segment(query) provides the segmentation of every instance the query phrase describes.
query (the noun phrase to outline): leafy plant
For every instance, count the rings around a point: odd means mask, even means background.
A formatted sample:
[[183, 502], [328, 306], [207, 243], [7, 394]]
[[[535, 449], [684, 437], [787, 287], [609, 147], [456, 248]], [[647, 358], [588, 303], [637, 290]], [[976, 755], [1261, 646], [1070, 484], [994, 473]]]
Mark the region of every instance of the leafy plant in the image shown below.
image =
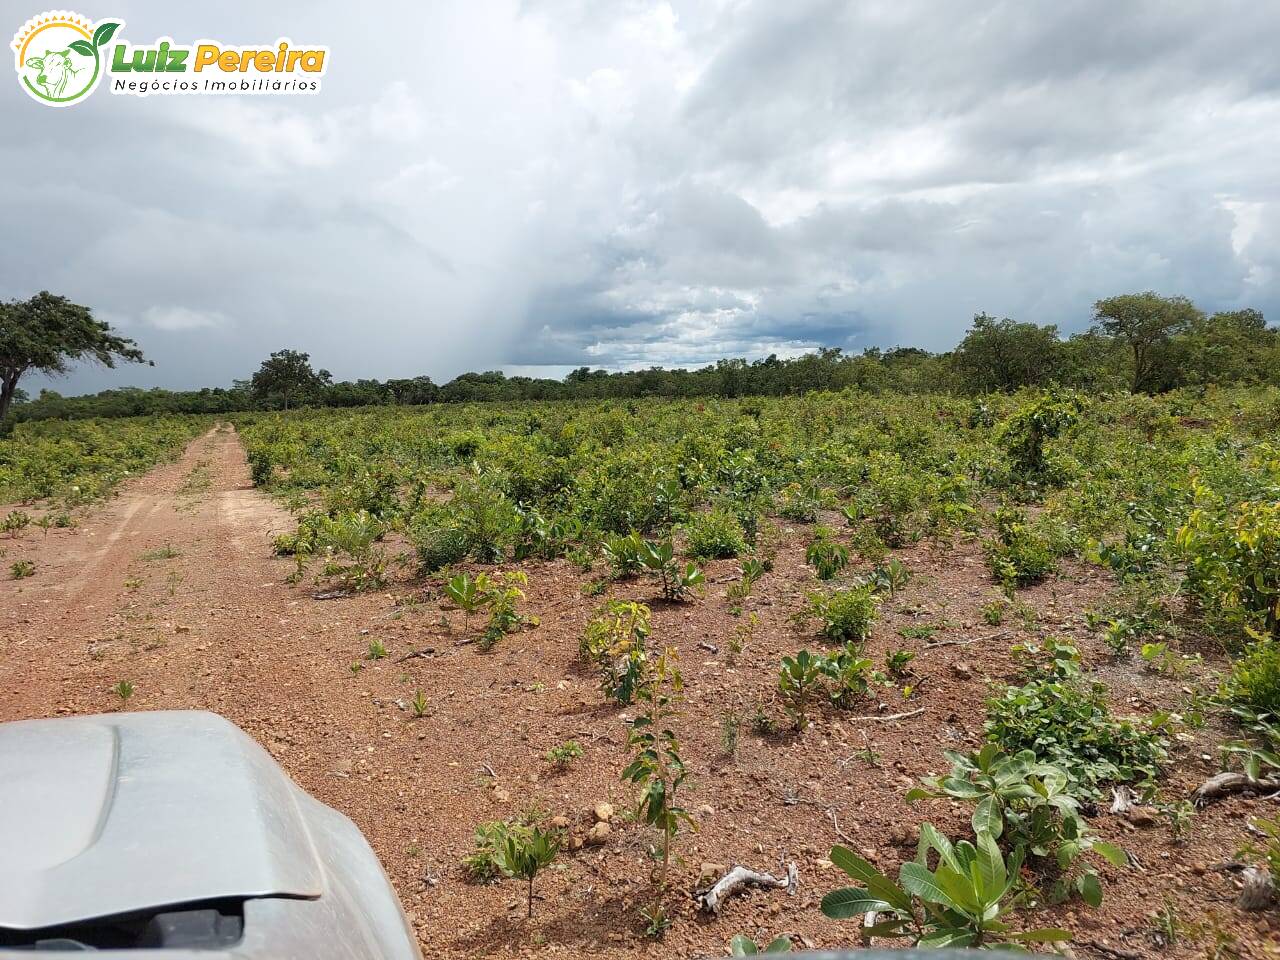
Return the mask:
[[638, 532], [634, 531], [626, 535], [611, 534], [604, 538], [602, 549], [606, 561], [618, 577], [632, 576], [641, 572], [644, 567], [642, 560], [644, 541]]
[[[861, 885], [828, 892], [820, 904], [824, 914], [833, 919], [861, 918], [868, 912], [884, 917], [862, 932], [867, 937], [905, 938], [914, 946], [937, 948], [983, 948], [1008, 944], [1055, 942], [1071, 939], [1066, 931], [1054, 929], [1014, 931], [1005, 919], [1015, 906], [1021, 859], [1016, 851], [1007, 863], [991, 835], [979, 832], [973, 842], [965, 840], [953, 844], [930, 824], [922, 824], [917, 858], [901, 865], [897, 884], [865, 860], [841, 845], [831, 849], [830, 861]], [[937, 854], [937, 867], [930, 868], [931, 856]]]
[[674, 549], [669, 539], [658, 543], [643, 540], [640, 557], [642, 566], [645, 570], [658, 576], [661, 582], [662, 596], [668, 600], [683, 600], [694, 588], [699, 586], [704, 582], [705, 578], [702, 570], [691, 562], [682, 566], [675, 560]]
[[1280, 716], [1280, 640], [1269, 640], [1250, 644], [1244, 654], [1233, 663], [1231, 673], [1225, 684], [1226, 695], [1231, 703], [1253, 712]]
[[815, 568], [819, 580], [831, 580], [849, 564], [849, 553], [846, 547], [833, 539], [833, 532], [827, 527], [815, 527], [814, 538], [806, 550], [806, 562]]
[[135, 686], [130, 680], [120, 680], [111, 688], [113, 693], [118, 697], [122, 705], [126, 705], [135, 692]]
[[574, 760], [582, 757], [584, 752], [579, 743], [574, 740], [568, 740], [549, 749], [546, 754], [546, 759], [558, 768], [563, 769], [567, 768]]
[[628, 739], [633, 758], [622, 773], [622, 779], [641, 788], [637, 808], [637, 820], [659, 831], [661, 838], [660, 858], [656, 877], [654, 901], [646, 913], [652, 931], [658, 935], [667, 924], [663, 902], [666, 890], [674, 839], [683, 823], [697, 829], [692, 819], [678, 801], [679, 791], [687, 776], [678, 738], [669, 724], [677, 712], [683, 689], [676, 650], [668, 649], [655, 659], [636, 695], [642, 706], [641, 712], [631, 721]]
[[1020, 511], [1003, 508], [996, 515], [997, 537], [988, 543], [986, 555], [988, 566], [996, 580], [1000, 582], [1011, 597], [1016, 588], [1034, 584], [1052, 573], [1055, 567], [1055, 558], [1049, 543], [1027, 524], [1025, 514]]
[[705, 513], [696, 514], [683, 526], [689, 556], [697, 560], [703, 560], [736, 557], [747, 549], [741, 524], [733, 514], [723, 509], [714, 509]]
[[821, 494], [816, 485], [810, 484], [791, 483], [784, 487], [780, 493], [778, 512], [782, 517], [795, 522], [814, 522], [817, 518], [817, 512], [821, 505]]
[[1078, 800], [1070, 791], [1069, 775], [1059, 766], [1038, 761], [1033, 750], [1023, 750], [1011, 756], [994, 743], [987, 743], [980, 751], [969, 754], [944, 752], [953, 765], [949, 776], [924, 778], [924, 788], [915, 788], [906, 795], [909, 802], [928, 797], [943, 797], [975, 804], [971, 820], [975, 833], [985, 833], [1003, 842], [1006, 849], [1051, 862], [1058, 873], [1051, 892], [1053, 899], [1062, 899], [1071, 891], [1079, 893], [1091, 906], [1099, 906], [1103, 892], [1095, 870], [1079, 858], [1092, 850], [1117, 866], [1127, 865], [1128, 859], [1124, 852], [1094, 836], [1080, 813]]
[[429, 706], [429, 702], [421, 689], [418, 689], [410, 702], [410, 707], [415, 718], [421, 718], [425, 716]]
[[23, 511], [14, 510], [9, 513], [0, 524], [0, 528], [11, 537], [16, 537], [18, 533], [27, 527], [31, 521], [30, 515]]
[[601, 691], [621, 704], [630, 704], [647, 675], [648, 663], [646, 644], [651, 628], [651, 611], [646, 605], [629, 601], [611, 600], [598, 609], [595, 616], [588, 624], [580, 643], [580, 656], [585, 662], [596, 665], [601, 671]]
[[34, 562], [26, 559], [20, 559], [13, 562], [10, 566], [10, 574], [12, 579], [22, 579], [34, 576], [36, 569]]
[[1187, 564], [1187, 588], [1211, 612], [1252, 637], [1280, 639], [1280, 497], [1232, 503], [1217, 495], [1198, 477], [1192, 481], [1196, 505], [1175, 538]]
[[1032, 649], [1026, 654], [1033, 660], [1032, 675], [1023, 685], [1011, 685], [987, 702], [986, 737], [1011, 751], [1032, 750], [1038, 761], [1056, 765], [1066, 772], [1075, 793], [1089, 801], [1098, 798], [1102, 784], [1154, 780], [1167, 755], [1162, 738], [1148, 724], [1112, 717], [1104, 685], [1086, 680], [1081, 675], [1078, 650], [1069, 644], [1049, 640], [1043, 651]]
[[886, 593], [892, 597], [909, 583], [912, 578], [912, 573], [899, 559], [893, 558], [886, 562], [878, 565], [874, 568], [868, 578], [868, 582], [874, 586], [878, 591]]
[[465, 573], [460, 573], [450, 578], [444, 586], [445, 595], [464, 613], [464, 637], [469, 636], [470, 630], [470, 619], [485, 603], [485, 593], [478, 582]]
[[385, 658], [388, 654], [384, 641], [378, 638], [373, 638], [368, 643], [368, 648], [366, 658], [371, 661], [377, 661]]
[[527, 585], [527, 576], [521, 571], [506, 571], [499, 577], [491, 578], [483, 574], [477, 576], [477, 586], [483, 606], [489, 610], [489, 619], [481, 637], [480, 645], [484, 649], [490, 649], [504, 636], [517, 630], [528, 621], [518, 612], [518, 603], [526, 598], [522, 588]]
[[774, 954], [791, 952], [793, 947], [793, 941], [788, 936], [779, 936], [762, 946], [757, 944], [753, 939], [743, 934], [739, 934], [732, 938], [729, 945], [730, 956], [736, 957], [761, 954]]
[[778, 677], [778, 691], [787, 712], [792, 718], [796, 729], [803, 730], [808, 725], [807, 712], [809, 702], [814, 690], [822, 680], [825, 663], [825, 658], [813, 655], [808, 650], [802, 650], [793, 657], [783, 656]]
[[871, 627], [876, 618], [878, 598], [873, 587], [868, 584], [846, 589], [833, 591], [828, 593], [812, 593], [808, 594], [809, 606], [805, 615], [818, 621], [820, 634], [829, 641], [842, 644], [854, 641], [863, 641], [869, 636]]
[[504, 874], [513, 878], [525, 880], [527, 884], [527, 917], [533, 917], [534, 885], [537, 874], [554, 860], [563, 841], [558, 831], [544, 831], [535, 826], [520, 830], [507, 830], [494, 840], [493, 861]]
[[897, 649], [887, 653], [885, 658], [886, 670], [892, 677], [899, 678], [905, 677], [910, 672], [910, 665], [916, 656], [915, 652], [905, 649]]

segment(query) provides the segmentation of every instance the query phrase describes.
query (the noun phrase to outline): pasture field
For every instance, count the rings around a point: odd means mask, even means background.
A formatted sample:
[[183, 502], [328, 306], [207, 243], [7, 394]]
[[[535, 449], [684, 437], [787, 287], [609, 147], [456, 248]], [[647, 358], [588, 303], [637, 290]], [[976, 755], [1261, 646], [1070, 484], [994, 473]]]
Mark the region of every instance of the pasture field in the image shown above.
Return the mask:
[[[2, 719], [113, 709], [211, 708], [242, 724], [309, 790], [356, 819], [385, 863], [427, 952], [450, 956], [724, 956], [736, 935], [803, 946], [1036, 944], [1086, 958], [1274, 956], [1280, 915], [1253, 908], [1280, 867], [1280, 567], [1280, 390], [1207, 390], [1144, 396], [1035, 392], [977, 398], [818, 393], [793, 397], [450, 405], [234, 415], [229, 424], [173, 418], [25, 426], [0, 444], [0, 490], [38, 519], [157, 464], [100, 506], [77, 508], [77, 526], [36, 533], [16, 519], [0, 543], [15, 571], [0, 602]], [[707, 894], [735, 863], [777, 879], [720, 898]]]

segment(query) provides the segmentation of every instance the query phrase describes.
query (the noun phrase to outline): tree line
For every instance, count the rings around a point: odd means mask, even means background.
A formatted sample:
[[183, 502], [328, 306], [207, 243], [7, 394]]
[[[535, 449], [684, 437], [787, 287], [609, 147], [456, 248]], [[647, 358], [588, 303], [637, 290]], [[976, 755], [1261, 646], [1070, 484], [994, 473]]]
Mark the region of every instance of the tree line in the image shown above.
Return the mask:
[[16, 385], [25, 372], [63, 373], [75, 360], [144, 362], [138, 346], [93, 318], [89, 310], [46, 292], [23, 302], [0, 303], [0, 418], [14, 420], [130, 416], [169, 413], [216, 414], [310, 406], [343, 407], [553, 399], [781, 395], [850, 388], [876, 393], [960, 392], [973, 394], [1057, 385], [1096, 392], [1124, 390], [1153, 393], [1195, 385], [1280, 383], [1280, 333], [1254, 308], [1208, 314], [1183, 297], [1144, 292], [1097, 301], [1089, 329], [1064, 338], [1056, 327], [979, 314], [954, 350], [933, 353], [916, 347], [869, 348], [855, 355], [827, 346], [795, 358], [727, 359], [696, 369], [651, 368], [617, 373], [581, 366], [560, 379], [504, 375], [501, 371], [468, 372], [438, 386], [429, 377], [335, 382], [328, 371], [313, 369], [308, 354], [290, 349], [274, 352], [251, 377], [230, 386], [186, 391], [124, 388], [71, 398], [47, 389], [28, 399]]

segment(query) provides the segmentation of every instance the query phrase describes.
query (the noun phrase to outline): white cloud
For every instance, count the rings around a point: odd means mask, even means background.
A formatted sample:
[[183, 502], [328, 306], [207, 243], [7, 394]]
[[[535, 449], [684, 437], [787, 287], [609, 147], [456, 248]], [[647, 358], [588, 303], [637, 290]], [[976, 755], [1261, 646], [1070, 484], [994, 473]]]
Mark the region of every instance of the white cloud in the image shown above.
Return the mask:
[[179, 306], [158, 307], [154, 306], [147, 309], [143, 315], [143, 323], [157, 330], [173, 332], [225, 327], [231, 322], [228, 317], [218, 311], [201, 311]]

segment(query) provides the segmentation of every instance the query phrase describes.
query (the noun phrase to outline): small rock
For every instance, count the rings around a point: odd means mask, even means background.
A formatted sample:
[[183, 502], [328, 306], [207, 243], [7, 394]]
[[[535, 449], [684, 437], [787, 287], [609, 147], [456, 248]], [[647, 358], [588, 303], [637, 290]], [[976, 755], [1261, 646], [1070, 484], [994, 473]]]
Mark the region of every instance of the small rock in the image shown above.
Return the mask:
[[614, 814], [614, 809], [610, 803], [606, 802], [599, 802], [593, 808], [593, 815], [597, 823], [608, 823], [612, 818]]
[[698, 881], [698, 887], [709, 887], [713, 885], [728, 871], [724, 864], [705, 862], [701, 865]]
[[1138, 806], [1131, 806], [1127, 813], [1127, 817], [1130, 823], [1139, 827], [1149, 827], [1155, 825], [1157, 821], [1155, 816], [1150, 809]]
[[708, 818], [714, 816], [715, 810], [710, 804], [702, 804], [698, 809], [699, 815], [705, 818]]
[[502, 788], [498, 788], [493, 791], [494, 799], [498, 801], [498, 802], [505, 803], [510, 801], [511, 797], [508, 791]]
[[564, 830], [569, 828], [570, 822], [568, 818], [562, 815], [552, 818], [549, 825], [554, 829]]
[[594, 824], [588, 832], [586, 839], [588, 845], [599, 845], [604, 844], [611, 832], [611, 828], [607, 822], [601, 821]]
[[952, 665], [952, 671], [959, 677], [967, 679], [971, 677], [973, 673], [973, 667], [966, 661], [958, 661]]

